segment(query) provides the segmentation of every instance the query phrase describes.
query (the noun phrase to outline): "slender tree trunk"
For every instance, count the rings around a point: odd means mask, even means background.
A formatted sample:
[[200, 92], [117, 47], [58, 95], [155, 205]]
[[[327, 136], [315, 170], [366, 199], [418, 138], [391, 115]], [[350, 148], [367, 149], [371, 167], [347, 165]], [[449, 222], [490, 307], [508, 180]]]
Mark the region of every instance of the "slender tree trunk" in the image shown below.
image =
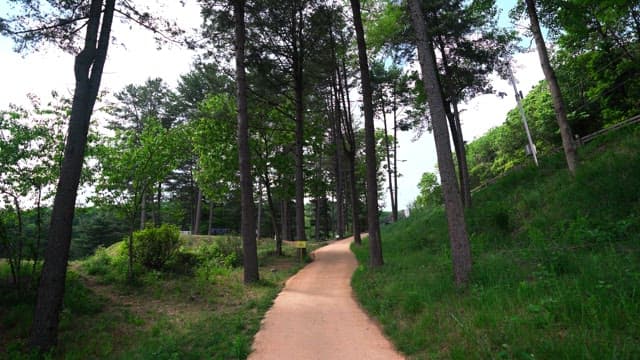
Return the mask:
[[237, 97], [238, 144], [240, 171], [241, 209], [241, 232], [243, 245], [244, 283], [252, 283], [258, 281], [259, 277], [255, 228], [253, 192], [253, 183], [251, 173], [251, 165], [249, 143], [249, 134], [247, 100], [247, 84], [245, 68], [245, 27], [244, 14], [245, 0], [234, 0], [235, 38], [235, 54]]
[[[295, 133], [295, 212], [296, 236], [295, 241], [306, 241], [304, 209], [304, 174], [303, 170], [304, 166], [303, 148], [304, 144], [304, 92], [303, 63], [304, 51], [302, 48], [301, 30], [302, 24], [302, 15], [300, 10], [296, 16], [300, 19], [294, 19], [294, 26], [293, 30], [294, 40], [292, 44], [293, 50], [293, 68], [295, 103], [295, 120], [296, 124]], [[299, 249], [303, 257], [305, 254], [305, 249]]]
[[316, 197], [315, 202], [315, 216], [314, 237], [316, 241], [320, 241], [320, 229], [321, 225], [320, 206], [320, 197]]
[[52, 212], [50, 229], [38, 291], [29, 344], [40, 351], [47, 351], [56, 345], [59, 319], [65, 288], [66, 270], [68, 259], [75, 205], [86, 145], [90, 119], [100, 85], [109, 42], [115, 4], [115, 0], [105, 0], [104, 10], [102, 0], [91, 0], [85, 39], [83, 50], [75, 57], [75, 77], [76, 81], [68, 132], [61, 168], [60, 178], [58, 182]]
[[[466, 157], [466, 153], [458, 108], [458, 100], [454, 90], [450, 89], [446, 90], [441, 88], [444, 97], [449, 97], [449, 101], [445, 100], [445, 110], [451, 132], [451, 136], [453, 140], [458, 169], [460, 192], [463, 205], [466, 208], [471, 207], [471, 193], [468, 168]], [[442, 41], [437, 42], [444, 69], [444, 77], [451, 72], [444, 39], [438, 38]]]
[[258, 201], [257, 215], [256, 228], [256, 238], [259, 240], [261, 236], [261, 232], [262, 212], [262, 206], [263, 202], [262, 191], [262, 184], [259, 180], [258, 183], [258, 192], [259, 196]]
[[290, 225], [289, 204], [288, 200], [281, 200], [281, 215], [282, 235], [282, 239], [286, 241], [291, 240], [291, 236]]
[[424, 86], [429, 105], [438, 160], [438, 165], [440, 172], [451, 246], [455, 281], [458, 286], [462, 286], [468, 283], [471, 270], [471, 253], [465, 224], [463, 208], [459, 191], [452, 157], [443, 99], [439, 83], [433, 48], [427, 32], [425, 20], [419, 0], [410, 0], [409, 4], [412, 21], [416, 34], [416, 39]]
[[202, 204], [203, 198], [202, 191], [200, 187], [198, 187], [197, 195], [196, 200], [196, 208], [192, 231], [191, 231], [193, 235], [198, 235], [199, 233], [201, 217], [202, 217]]
[[557, 122], [559, 127], [566, 160], [569, 171], [574, 176], [577, 163], [577, 157], [576, 148], [571, 129], [568, 122], [564, 100], [554, 71], [551, 66], [545, 42], [541, 32], [536, 7], [535, 0], [525, 0], [531, 25], [531, 30], [534, 37], [541, 65], [550, 90]]
[[338, 81], [338, 86], [343, 110], [347, 112], [343, 117], [344, 124], [346, 131], [346, 138], [349, 145], [349, 151], [346, 146], [342, 146], [347, 154], [350, 180], [350, 184], [352, 219], [353, 234], [354, 238], [354, 243], [358, 245], [362, 244], [361, 235], [359, 198], [357, 188], [357, 181], [355, 171], [355, 163], [357, 148], [353, 126], [353, 120], [351, 116], [351, 111], [349, 93], [348, 77], [347, 77], [345, 60], [342, 59], [341, 69], [336, 65], [336, 69]]
[[156, 206], [154, 216], [154, 223], [156, 227], [160, 226], [162, 219], [161, 213], [162, 211], [162, 183], [158, 183], [157, 191], [156, 196]]
[[363, 99], [365, 134], [365, 145], [367, 176], [367, 203], [368, 231], [370, 250], [370, 263], [371, 267], [379, 267], [383, 265], [383, 258], [380, 233], [378, 207], [377, 180], [374, 119], [373, 113], [372, 96], [372, 92], [363, 26], [361, 17], [360, 0], [350, 0], [353, 16], [354, 25], [356, 32]]
[[393, 172], [391, 160], [390, 150], [390, 146], [388, 131], [386, 111], [384, 105], [382, 106], [384, 129], [384, 134], [385, 152], [387, 163], [388, 187], [390, 195], [390, 199], [392, 208], [392, 222], [396, 223], [398, 219], [397, 214], [397, 207], [395, 201], [396, 199], [394, 193], [394, 186], [392, 172]]
[[464, 146], [460, 132], [461, 128], [456, 123], [456, 118], [454, 113], [449, 106], [449, 102], [445, 102], [445, 111], [451, 133], [451, 137], [453, 141], [456, 157], [458, 169], [458, 178], [462, 203], [464, 207], [469, 207], [471, 202], [467, 202], [467, 198], [470, 198], [470, 191], [467, 197], [467, 190], [465, 178], [468, 178], [468, 174], [466, 170], [466, 162], [464, 150]]
[[395, 90], [394, 91], [394, 97], [393, 120], [393, 134], [394, 140], [393, 147], [394, 161], [393, 169], [394, 179], [395, 199], [394, 203], [395, 207], [393, 210], [397, 220], [398, 214], [398, 177], [397, 154], [397, 146], [398, 142], [397, 135], [397, 104]]
[[466, 208], [470, 208], [472, 204], [469, 171], [466, 156], [466, 150], [461, 125], [459, 112], [457, 102], [452, 102], [453, 110], [454, 125], [458, 137], [457, 141], [458, 145], [457, 154], [460, 177], [460, 185], [463, 204]]
[[33, 255], [32, 275], [34, 278], [36, 273], [37, 267], [37, 263], [39, 260], [39, 255], [41, 243], [42, 232], [41, 199], [42, 192], [42, 188], [39, 184], [38, 186], [36, 204], [36, 243], [34, 248]]
[[14, 250], [10, 251], [9, 258], [13, 281], [14, 286], [20, 291], [22, 286], [21, 271], [23, 256], [24, 238], [23, 227], [22, 209], [21, 209], [18, 196], [12, 194], [18, 225], [16, 244]]
[[267, 173], [263, 174], [263, 179], [267, 196], [267, 200], [270, 211], [270, 215], [274, 231], [274, 235], [276, 244], [276, 256], [282, 256], [282, 237], [277, 217], [277, 212], [274, 203], [269, 178]]
[[335, 151], [335, 165], [334, 169], [335, 173], [336, 189], [336, 200], [337, 222], [337, 231], [339, 238], [344, 238], [345, 228], [344, 195], [344, 186], [343, 143], [343, 136], [341, 127], [340, 114], [341, 110], [337, 95], [337, 93], [332, 100], [334, 103], [334, 107], [331, 113], [332, 127], [334, 134], [333, 139]]
[[143, 193], [141, 197], [142, 199], [140, 206], [140, 225], [139, 230], [144, 230], [146, 226], [146, 195]]
[[209, 209], [208, 224], [208, 228], [207, 235], [212, 235], [213, 226], [214, 212], [214, 202], [210, 200]]

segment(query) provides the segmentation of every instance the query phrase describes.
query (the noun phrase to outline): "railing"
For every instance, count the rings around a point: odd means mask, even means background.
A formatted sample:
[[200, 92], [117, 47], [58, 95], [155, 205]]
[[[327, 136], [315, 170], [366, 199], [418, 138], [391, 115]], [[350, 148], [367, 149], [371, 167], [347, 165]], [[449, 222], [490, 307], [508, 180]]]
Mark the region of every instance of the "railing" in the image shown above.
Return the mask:
[[597, 131], [580, 138], [579, 139], [579, 144], [581, 145], [586, 143], [601, 135], [603, 135], [611, 131], [615, 130], [640, 122], [640, 114], [632, 117], [626, 120], [606, 128]]
[[[577, 145], [579, 146], [583, 145], [599, 136], [606, 134], [612, 131], [617, 130], [636, 123], [640, 123], [640, 113], [628, 119], [597, 131], [582, 137], [576, 137]], [[495, 183], [499, 179], [503, 177], [512, 171], [521, 168], [524, 164], [520, 164], [513, 167], [504, 173], [501, 174], [484, 182], [471, 190], [471, 193], [474, 193], [484, 188], [489, 185]], [[550, 152], [551, 153], [562, 151], [562, 147], [558, 147]]]

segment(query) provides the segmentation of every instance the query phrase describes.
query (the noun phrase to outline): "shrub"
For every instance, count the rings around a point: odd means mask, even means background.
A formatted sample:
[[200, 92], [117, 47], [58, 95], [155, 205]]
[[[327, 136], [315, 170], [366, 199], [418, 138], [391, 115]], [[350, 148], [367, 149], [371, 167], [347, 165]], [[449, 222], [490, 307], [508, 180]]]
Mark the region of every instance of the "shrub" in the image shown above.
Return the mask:
[[96, 250], [94, 255], [86, 259], [83, 263], [83, 267], [89, 275], [103, 275], [107, 274], [112, 263], [111, 257], [107, 252], [106, 248], [100, 245]]
[[172, 258], [178, 250], [180, 245], [179, 234], [179, 229], [173, 225], [164, 224], [156, 228], [149, 228], [135, 232], [133, 235], [133, 261], [147, 268], [159, 270], [162, 269], [166, 262]]

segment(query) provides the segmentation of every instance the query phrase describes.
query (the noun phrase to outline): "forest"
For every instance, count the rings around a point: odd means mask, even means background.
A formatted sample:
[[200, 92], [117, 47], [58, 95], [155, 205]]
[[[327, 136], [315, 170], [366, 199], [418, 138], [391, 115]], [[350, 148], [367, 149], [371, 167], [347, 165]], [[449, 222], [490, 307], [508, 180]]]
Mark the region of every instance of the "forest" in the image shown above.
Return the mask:
[[[0, 34], [11, 39], [20, 54], [52, 45], [74, 56], [74, 88], [71, 96], [54, 92], [49, 100], [29, 95], [29, 103], [0, 110], [0, 358], [247, 358], [261, 319], [288, 278], [313, 259], [310, 252], [332, 240], [353, 237], [352, 249], [360, 264], [351, 282], [357, 299], [407, 358], [555, 358], [634, 358], [640, 355], [638, 280], [640, 217], [638, 134], [640, 87], [640, 2], [633, 0], [519, 0], [509, 9], [497, 0], [378, 1], [256, 0], [198, 0], [200, 27], [192, 32], [140, 0], [15, 1], [0, 13]], [[112, 37], [112, 27], [124, 25], [153, 34], [159, 46], [179, 46], [196, 53], [190, 72], [181, 75], [174, 87], [158, 76], [108, 93], [100, 84], [111, 47], [128, 39]], [[403, 170], [398, 154], [400, 131], [434, 138], [438, 173], [426, 172], [417, 186], [420, 193], [406, 211], [398, 203], [398, 180]], [[470, 142], [464, 138], [461, 109], [472, 99], [485, 94], [516, 98], [518, 104], [501, 124]], [[512, 67], [514, 55], [535, 50], [545, 78], [525, 94], [496, 92], [492, 79], [499, 77], [517, 86]], [[499, 23], [500, 11], [508, 12], [511, 25]]]

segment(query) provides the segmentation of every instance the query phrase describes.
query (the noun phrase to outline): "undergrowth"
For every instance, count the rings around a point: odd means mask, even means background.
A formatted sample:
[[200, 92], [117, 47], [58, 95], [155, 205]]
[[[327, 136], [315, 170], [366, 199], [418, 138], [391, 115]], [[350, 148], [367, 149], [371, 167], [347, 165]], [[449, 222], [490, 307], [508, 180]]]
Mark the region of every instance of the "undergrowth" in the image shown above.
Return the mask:
[[[59, 344], [53, 353], [47, 354], [44, 358], [85, 359], [89, 358], [112, 359], [243, 359], [248, 356], [253, 338], [259, 327], [260, 321], [289, 276], [301, 267], [294, 255], [295, 249], [285, 248], [285, 257], [275, 257], [267, 249], [273, 248], [273, 241], [260, 242], [260, 282], [246, 287], [242, 280], [240, 239], [231, 237], [201, 237], [197, 243], [189, 244], [160, 270], [150, 270], [139, 266], [136, 270], [136, 282], [130, 283], [127, 279], [127, 263], [123, 243], [118, 243], [106, 248], [99, 248], [92, 257], [72, 264], [67, 279], [64, 308], [61, 314]], [[0, 359], [29, 359], [38, 357], [27, 352], [26, 346], [35, 296], [33, 290], [18, 295], [11, 291], [0, 293], [0, 334]], [[0, 272], [5, 271], [7, 266], [0, 263]]]
[[[412, 213], [409, 218], [383, 228], [382, 234], [385, 265], [377, 271], [361, 265], [351, 280], [358, 299], [369, 312], [381, 322], [384, 330], [402, 352], [412, 359], [640, 359], [640, 200], [640, 129], [627, 129], [597, 140], [579, 150], [580, 163], [575, 179], [568, 174], [561, 154], [541, 159], [541, 168], [529, 167], [512, 173], [474, 195], [472, 208], [466, 212], [467, 227], [470, 237], [473, 260], [472, 280], [464, 289], [454, 287], [446, 221], [443, 208], [432, 208]], [[368, 264], [366, 246], [354, 248], [360, 264]]]

